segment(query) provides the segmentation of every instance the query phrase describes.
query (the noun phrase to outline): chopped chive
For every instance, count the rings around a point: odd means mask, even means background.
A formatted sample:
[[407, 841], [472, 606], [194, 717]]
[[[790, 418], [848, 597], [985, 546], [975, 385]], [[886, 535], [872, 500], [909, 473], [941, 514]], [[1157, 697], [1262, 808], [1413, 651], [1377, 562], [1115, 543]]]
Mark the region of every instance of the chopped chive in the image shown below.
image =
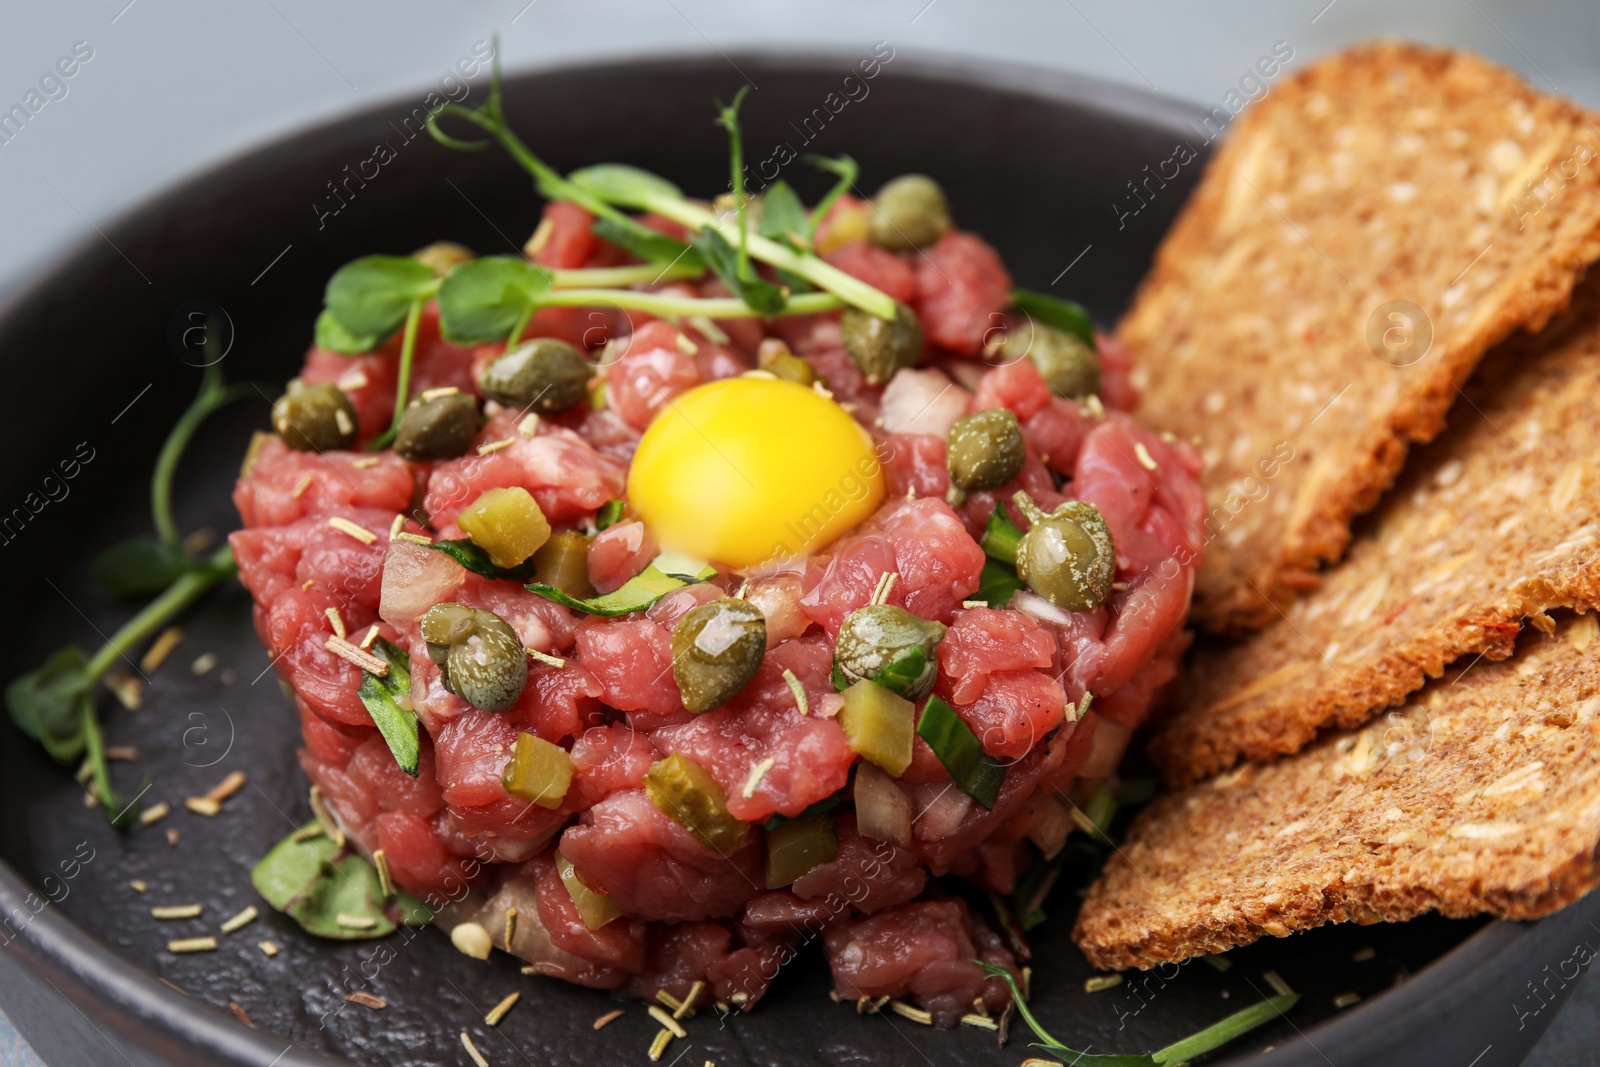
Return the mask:
[[930, 698], [924, 708], [916, 730], [950, 773], [955, 785], [985, 808], [992, 810], [1005, 776], [1005, 768], [991, 759], [983, 752], [981, 743], [969, 726], [942, 700], [936, 696]]

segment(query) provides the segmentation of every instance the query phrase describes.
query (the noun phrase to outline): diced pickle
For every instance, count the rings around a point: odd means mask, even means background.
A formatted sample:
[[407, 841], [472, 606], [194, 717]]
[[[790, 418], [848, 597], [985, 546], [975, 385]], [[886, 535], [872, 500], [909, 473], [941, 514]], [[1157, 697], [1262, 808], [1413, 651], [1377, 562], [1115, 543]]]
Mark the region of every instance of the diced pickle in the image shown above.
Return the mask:
[[832, 813], [823, 813], [789, 820], [766, 832], [765, 888], [777, 889], [787, 886], [819, 865], [835, 860], [839, 852]]
[[897, 778], [904, 773], [912, 761], [915, 726], [915, 708], [910, 701], [871, 681], [864, 680], [853, 683], [843, 694], [845, 705], [836, 718], [852, 750]]
[[559, 808], [564, 801], [574, 773], [574, 765], [568, 753], [561, 747], [529, 733], [519, 733], [512, 758], [502, 772], [502, 784], [508, 794], [549, 809]]
[[749, 826], [730, 814], [726, 805], [726, 794], [705, 769], [680, 754], [675, 753], [652, 764], [644, 779], [645, 790], [648, 797], [661, 811], [678, 822], [705, 846], [724, 855], [732, 853], [744, 840]]
[[614, 920], [626, 914], [609, 895], [594, 890], [578, 875], [573, 864], [557, 852], [556, 859], [557, 871], [570, 896], [585, 926], [592, 930], [597, 930]]
[[551, 528], [538, 503], [527, 490], [519, 486], [488, 489], [460, 514], [456, 523], [473, 543], [484, 550], [497, 567], [508, 568], [519, 566], [550, 540]]
[[564, 531], [553, 535], [533, 556], [537, 581], [555, 588], [576, 598], [583, 599], [594, 596], [597, 592], [589, 580], [587, 559], [590, 539], [576, 531]]

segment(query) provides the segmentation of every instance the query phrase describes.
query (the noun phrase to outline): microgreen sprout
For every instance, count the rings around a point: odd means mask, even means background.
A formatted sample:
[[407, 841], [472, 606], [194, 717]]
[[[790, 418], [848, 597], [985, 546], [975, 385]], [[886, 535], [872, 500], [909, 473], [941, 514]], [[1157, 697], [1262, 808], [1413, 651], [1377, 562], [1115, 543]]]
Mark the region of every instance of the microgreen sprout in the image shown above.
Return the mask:
[[1293, 993], [1275, 995], [1231, 1015], [1177, 1042], [1151, 1053], [1122, 1055], [1116, 1054], [1097, 1054], [1071, 1049], [1050, 1035], [1034, 1016], [1011, 972], [1003, 966], [974, 960], [989, 976], [1001, 979], [1009, 988], [1018, 1013], [1038, 1038], [1037, 1046], [1061, 1057], [1075, 1067], [1172, 1067], [1211, 1051], [1286, 1013], [1299, 1001], [1299, 994]]

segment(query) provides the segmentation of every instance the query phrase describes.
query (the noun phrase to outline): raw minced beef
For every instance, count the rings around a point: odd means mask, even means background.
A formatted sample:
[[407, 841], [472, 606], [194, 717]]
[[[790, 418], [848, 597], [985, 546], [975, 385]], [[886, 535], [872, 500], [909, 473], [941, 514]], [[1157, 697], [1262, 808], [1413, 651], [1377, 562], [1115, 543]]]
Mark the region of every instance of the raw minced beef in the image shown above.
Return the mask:
[[[648, 998], [705, 983], [706, 998], [748, 1007], [765, 992], [783, 961], [819, 939], [844, 997], [908, 996], [950, 1026], [977, 1001], [998, 1010], [1006, 997], [970, 960], [1016, 966], [1006, 946], [970, 907], [938, 888], [944, 876], [1008, 893], [1029, 857], [1028, 838], [1059, 822], [1060, 804], [1097, 738], [1124, 740], [1171, 684], [1187, 641], [1183, 625], [1200, 548], [1198, 456], [1190, 447], [1142, 427], [1128, 412], [1135, 403], [1127, 353], [1100, 337], [1103, 407], [1056, 398], [1027, 359], [992, 367], [981, 360], [987, 330], [1005, 318], [1011, 281], [995, 250], [971, 233], [950, 233], [920, 255], [893, 255], [863, 242], [836, 248], [828, 260], [910, 305], [930, 340], [925, 366], [870, 388], [843, 349], [837, 314], [724, 323], [715, 337], [634, 312], [586, 317], [564, 308], [535, 315], [530, 330], [594, 348], [609, 343], [611, 358], [597, 372], [606, 403], [543, 419], [530, 436], [518, 429], [519, 413], [489, 407], [479, 443], [512, 441], [488, 454], [410, 463], [387, 451], [314, 454], [265, 438], [254, 450], [234, 496], [246, 529], [232, 535], [241, 577], [254, 597], [256, 627], [280, 675], [293, 689], [305, 746], [300, 763], [352, 840], [368, 854], [381, 848], [397, 885], [442, 906], [440, 920], [482, 922], [499, 945], [527, 958], [540, 973]], [[632, 448], [661, 407], [696, 384], [743, 373], [765, 335], [786, 340], [876, 437], [889, 496], [875, 514], [816, 555], [752, 579], [745, 594], [767, 618], [767, 655], [753, 680], [721, 708], [697, 716], [685, 710], [670, 670], [672, 624], [697, 605], [731, 594], [743, 579], [730, 574], [676, 591], [648, 610], [615, 618], [584, 616], [509, 582], [472, 575], [441, 554], [404, 539], [391, 542], [391, 527], [428, 537], [459, 537], [457, 518], [485, 489], [525, 488], [557, 529], [592, 530], [596, 510], [623, 494]], [[875, 841], [860, 832], [851, 808], [852, 767], [858, 762], [834, 716], [842, 705], [831, 680], [833, 641], [846, 614], [868, 603], [886, 571], [898, 574], [887, 601], [948, 627], [937, 653], [936, 691], [1008, 769], [992, 811], [951, 787], [948, 772], [919, 737], [911, 767], [890, 786], [911, 815], [909, 838]], [[1047, 509], [1082, 499], [1099, 509], [1115, 538], [1115, 590], [1099, 609], [1069, 613], [1023, 592], [1008, 607], [972, 606], [986, 555], [977, 541], [997, 504], [1025, 527], [1010, 498], [1020, 488]], [[529, 682], [517, 702], [500, 714], [480, 712], [444, 687], [416, 618], [432, 603], [453, 600], [496, 612], [528, 648], [565, 660], [530, 662]], [[398, 768], [357, 694], [360, 669], [325, 648], [333, 609], [353, 641], [373, 628], [409, 655], [423, 748], [414, 778]], [[1026, 437], [1026, 461], [1013, 484], [946, 504], [945, 436], [951, 421], [981, 409], [1004, 407], [1016, 414]], [[712, 851], [654, 805], [643, 787], [651, 762], [678, 752], [704, 767], [751, 830], [727, 855]], [[304, 361], [305, 382], [337, 382], [355, 405], [363, 446], [393, 415], [398, 342], [364, 357], [313, 349]], [[834, 812], [839, 854], [788, 887], [764, 888], [764, 823], [842, 797]], [[520, 733], [530, 733], [570, 750], [574, 782], [557, 809], [509, 796], [500, 779]], [[501, 346], [460, 347], [443, 340], [431, 308], [420, 324], [413, 388], [474, 388], [475, 374]], [[587, 550], [592, 583], [602, 592], [621, 586], [659, 550], [652, 533], [636, 520], [610, 526]], [[538, 258], [551, 267], [614, 266], [626, 257], [589, 233], [590, 218], [580, 208], [549, 206], [550, 235]], [[554, 857], [572, 863], [576, 876], [627, 912], [592, 931], [579, 916]], [[698, 296], [724, 293], [719, 282], [674, 287]], [[502, 916], [519, 908], [513, 945], [505, 946]], [[370, 532], [370, 541], [329, 522], [338, 517]], [[754, 788], [744, 788], [753, 765], [766, 766]], [[1087, 715], [1074, 716], [1086, 693], [1095, 698]]]

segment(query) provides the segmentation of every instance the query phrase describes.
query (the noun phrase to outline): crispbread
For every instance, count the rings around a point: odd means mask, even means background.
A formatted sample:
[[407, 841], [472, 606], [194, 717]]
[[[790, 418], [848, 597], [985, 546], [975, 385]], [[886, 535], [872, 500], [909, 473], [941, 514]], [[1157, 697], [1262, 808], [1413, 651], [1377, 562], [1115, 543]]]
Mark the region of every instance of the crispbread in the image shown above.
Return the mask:
[[[1505, 69], [1465, 54], [1393, 43], [1367, 45], [1317, 63], [1285, 81], [1240, 118], [1167, 238], [1119, 333], [1139, 357], [1144, 419], [1182, 437], [1199, 436], [1208, 462], [1208, 543], [1196, 590], [1195, 617], [1208, 630], [1236, 633], [1260, 628], [1317, 579], [1317, 569], [1346, 548], [1351, 518], [1373, 506], [1401, 467], [1408, 446], [1437, 434], [1457, 390], [1485, 351], [1520, 325], [1536, 329], [1565, 304], [1576, 279], [1600, 249], [1600, 120], [1566, 101], [1542, 94]], [[1425, 356], [1409, 364], [1407, 316], [1381, 307], [1395, 300], [1411, 301], [1425, 312], [1433, 337]], [[1538, 201], [1526, 183], [1549, 180]], [[1374, 353], [1396, 345], [1389, 362]]]
[[1544, 626], [1543, 612], [1560, 607], [1600, 606], [1600, 427], [1595, 414], [1600, 394], [1600, 274], [1582, 283], [1569, 310], [1538, 335], [1519, 334], [1489, 355], [1451, 413], [1449, 429], [1412, 456], [1397, 486], [1364, 526], [1344, 561], [1326, 573], [1324, 583], [1265, 630], [1232, 647], [1206, 646], [1192, 657], [1177, 709], [1150, 743], [1152, 757], [1170, 782], [1184, 783], [1224, 770], [1241, 758], [1261, 760], [1298, 750], [1324, 726], [1351, 727], [1406, 696], [1459, 657], [1480, 654], [1494, 660], [1508, 654], [1524, 617]]
[[1483, 913], [1514, 919], [1538, 918], [1570, 903], [1600, 883], [1600, 626], [1593, 613], [1562, 621], [1552, 638], [1530, 629], [1513, 659], [1479, 665], [1458, 682], [1436, 681], [1403, 708], [1356, 731], [1331, 734], [1299, 754], [1270, 764], [1248, 764], [1212, 780], [1160, 797], [1140, 816], [1083, 905], [1073, 936], [1093, 964], [1106, 969], [1144, 968], [1332, 922], [1400, 921], [1430, 910], [1457, 917]]

